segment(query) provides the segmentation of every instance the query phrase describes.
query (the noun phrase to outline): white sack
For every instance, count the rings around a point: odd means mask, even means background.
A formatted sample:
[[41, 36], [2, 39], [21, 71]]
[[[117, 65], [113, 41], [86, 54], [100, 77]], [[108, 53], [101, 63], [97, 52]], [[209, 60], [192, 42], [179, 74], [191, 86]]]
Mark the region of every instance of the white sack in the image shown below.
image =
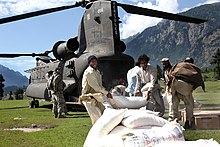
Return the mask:
[[148, 130], [153, 129], [151, 128], [155, 126], [144, 126], [133, 129], [132, 128], [128, 128], [122, 125], [119, 125], [115, 127], [109, 134], [110, 135], [120, 135], [122, 137], [126, 134], [133, 132], [141, 131], [142, 132], [144, 130]]
[[92, 127], [89, 132], [85, 141], [84, 146], [85, 147], [94, 147], [93, 143], [96, 142], [96, 143], [95, 147], [99, 147], [99, 141], [101, 146], [102, 142], [101, 144], [101, 138], [105, 136], [116, 126], [120, 123], [124, 116], [126, 109], [121, 109], [119, 110], [107, 108], [105, 110], [103, 114], [96, 122]]
[[122, 121], [122, 124], [127, 127], [130, 128], [134, 128], [144, 126], [164, 126], [167, 122], [168, 124], [168, 121], [158, 116], [156, 116], [153, 114], [147, 114], [139, 113], [141, 114], [131, 115], [129, 116], [124, 118]]
[[[174, 141], [184, 141], [184, 138], [183, 133], [179, 127], [178, 125], [171, 125], [168, 122], [169, 127], [163, 128], [165, 127], [151, 127], [153, 128], [149, 130], [145, 130], [147, 129], [141, 131], [136, 129], [131, 129], [132, 131], [126, 135], [123, 135], [123, 137], [124, 147], [137, 147], [135, 146], [142, 147], [153, 147], [158, 144], [165, 142]], [[169, 130], [166, 129], [169, 128]], [[166, 147], [165, 145], [164, 147]]]
[[151, 111], [152, 110], [140, 109], [129, 109], [125, 111], [124, 119], [125, 118], [129, 116], [136, 115], [141, 114], [139, 115], [152, 114], [158, 116], [159, 112]]
[[95, 103], [96, 103], [96, 100], [94, 99], [89, 100], [91, 101], [82, 101], [82, 102], [86, 109], [89, 115], [92, 122], [93, 125], [99, 118], [100, 118], [102, 114], [101, 110], [97, 107]]
[[[122, 146], [125, 147], [151, 147], [159, 144], [164, 142], [175, 141], [184, 141], [183, 132], [180, 125], [176, 123], [175, 124], [169, 123], [168, 123], [162, 127], [154, 126], [146, 126], [130, 129], [132, 128], [127, 128], [124, 126], [120, 125], [116, 127], [112, 130], [108, 136], [110, 135], [112, 136], [116, 136], [122, 138], [123, 144]], [[106, 141], [106, 142], [105, 146], [106, 147], [110, 147], [115, 144], [115, 142], [111, 140], [111, 141], [104, 140]], [[120, 141], [120, 146], [117, 147], [121, 147], [121, 143]], [[106, 145], [107, 144], [109, 144], [109, 146]]]
[[146, 98], [140, 97], [128, 97], [120, 95], [117, 95], [113, 94], [113, 99], [110, 99], [110, 103], [114, 106], [112, 107], [119, 108], [123, 108], [134, 109], [138, 109], [142, 107], [146, 106], [147, 102]]
[[213, 140], [209, 140], [199, 139], [201, 140], [191, 141], [174, 141], [164, 142], [156, 145], [155, 147], [220, 147], [220, 145], [217, 141]]
[[121, 136], [113, 134], [115, 135], [113, 135], [109, 134], [111, 135], [98, 136], [100, 137], [95, 136], [88, 142], [85, 144], [84, 143], [84, 147], [125, 147], [123, 143], [123, 141], [121, 137]]

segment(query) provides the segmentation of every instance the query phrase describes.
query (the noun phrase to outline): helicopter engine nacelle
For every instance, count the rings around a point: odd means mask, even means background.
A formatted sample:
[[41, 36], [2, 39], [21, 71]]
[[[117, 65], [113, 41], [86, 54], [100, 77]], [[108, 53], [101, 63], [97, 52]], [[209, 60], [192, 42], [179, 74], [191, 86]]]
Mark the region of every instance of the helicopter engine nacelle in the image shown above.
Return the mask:
[[67, 41], [59, 41], [54, 44], [53, 49], [53, 53], [54, 57], [58, 59], [59, 60], [67, 59], [71, 57], [76, 56], [76, 54], [74, 53], [79, 47], [79, 42], [77, 41], [77, 37], [73, 38], [72, 38]]

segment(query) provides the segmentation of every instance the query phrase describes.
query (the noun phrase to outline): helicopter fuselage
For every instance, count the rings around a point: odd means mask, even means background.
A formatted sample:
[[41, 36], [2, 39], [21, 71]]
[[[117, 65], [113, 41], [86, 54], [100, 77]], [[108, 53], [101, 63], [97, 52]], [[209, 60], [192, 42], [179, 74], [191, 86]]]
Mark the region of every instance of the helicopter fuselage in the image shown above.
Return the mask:
[[34, 68], [31, 73], [30, 79], [30, 83], [26, 91], [26, 95], [32, 97], [49, 99], [47, 90], [46, 85], [47, 80], [46, 80], [45, 76], [47, 72], [53, 70], [57, 67], [61, 67], [63, 70], [63, 79], [66, 85], [64, 91], [64, 95], [67, 100], [72, 100], [77, 97], [81, 94], [81, 81], [83, 73], [87, 66], [88, 66], [87, 59], [90, 55], [95, 55], [98, 59], [98, 67], [102, 74], [103, 78], [103, 86], [108, 90], [109, 90], [118, 84], [122, 84], [126, 85], [126, 76], [129, 69], [133, 67], [134, 63], [134, 59], [130, 56], [123, 53], [125, 49], [124, 43], [120, 39], [119, 26], [119, 22], [117, 7], [116, 3], [111, 1], [95, 1], [88, 5], [82, 19], [81, 24], [79, 28], [78, 38], [79, 47], [77, 50], [73, 49], [67, 49], [72, 47], [67, 45], [67, 44], [71, 44], [72, 41], [73, 48], [77, 46], [75, 42], [72, 40], [66, 43], [65, 45], [61, 44], [62, 48], [59, 47], [59, 43], [57, 43], [53, 49], [55, 56], [61, 61], [54, 61], [38, 67]]

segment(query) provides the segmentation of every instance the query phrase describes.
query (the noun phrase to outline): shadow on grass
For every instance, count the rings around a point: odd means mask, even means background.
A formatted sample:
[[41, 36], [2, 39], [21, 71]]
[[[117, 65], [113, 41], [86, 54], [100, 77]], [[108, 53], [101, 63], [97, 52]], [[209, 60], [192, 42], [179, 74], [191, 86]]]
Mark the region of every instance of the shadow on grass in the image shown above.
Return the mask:
[[213, 108], [216, 107], [214, 108], [219, 107], [220, 109], [220, 104], [204, 104], [201, 106], [206, 107]]
[[203, 104], [201, 108], [203, 110], [219, 110], [220, 108], [220, 104]]
[[[85, 109], [84, 105], [78, 104], [68, 104], [70, 103], [66, 104], [67, 108], [69, 112], [87, 112], [86, 107]], [[52, 109], [53, 104], [52, 106], [52, 104], [47, 104], [45, 105], [41, 105], [40, 108], [45, 108]]]
[[67, 106], [68, 111], [75, 112], [86, 112], [87, 111], [85, 107], [83, 106], [85, 105], [77, 104], [66, 104]]
[[199, 102], [206, 102], [208, 100], [202, 99], [203, 100], [198, 100], [195, 98], [193, 99], [196, 100]]
[[89, 115], [85, 114], [83, 115], [77, 116], [74, 114], [71, 116], [67, 116], [64, 118], [89, 118]]
[[46, 105], [41, 105], [40, 108], [45, 108], [52, 109], [52, 104], [44, 104]]
[[0, 110], [6, 110], [9, 109], [7, 110], [16, 109], [28, 108], [30, 106], [25, 106], [21, 107], [17, 107], [7, 108], [0, 108]]
[[[211, 109], [215, 110], [219, 110], [220, 108], [220, 104], [206, 104], [200, 103], [202, 104], [201, 109], [206, 109], [213, 110]], [[184, 109], [185, 107], [185, 105], [184, 104], [180, 104], [179, 107], [179, 109]], [[199, 100], [199, 102], [200, 102], [200, 101]], [[195, 109], [196, 109], [196, 108], [195, 107]]]

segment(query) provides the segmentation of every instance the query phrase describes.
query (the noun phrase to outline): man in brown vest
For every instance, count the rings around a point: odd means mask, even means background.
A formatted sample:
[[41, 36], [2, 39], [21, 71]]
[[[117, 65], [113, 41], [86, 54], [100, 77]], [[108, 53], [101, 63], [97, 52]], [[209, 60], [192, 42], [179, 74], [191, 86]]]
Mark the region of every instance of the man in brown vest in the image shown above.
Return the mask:
[[182, 62], [173, 66], [169, 75], [172, 81], [170, 86], [171, 88], [172, 96], [173, 110], [174, 114], [173, 118], [176, 119], [178, 119], [179, 104], [181, 99], [184, 103], [186, 108], [186, 120], [184, 124], [184, 128], [186, 129], [190, 129], [193, 127], [194, 119], [193, 112], [194, 104], [194, 100], [192, 95], [193, 89], [194, 91], [197, 87], [201, 86], [205, 92], [205, 87], [203, 79], [201, 73], [200, 69], [198, 67], [191, 63], [186, 62]]

